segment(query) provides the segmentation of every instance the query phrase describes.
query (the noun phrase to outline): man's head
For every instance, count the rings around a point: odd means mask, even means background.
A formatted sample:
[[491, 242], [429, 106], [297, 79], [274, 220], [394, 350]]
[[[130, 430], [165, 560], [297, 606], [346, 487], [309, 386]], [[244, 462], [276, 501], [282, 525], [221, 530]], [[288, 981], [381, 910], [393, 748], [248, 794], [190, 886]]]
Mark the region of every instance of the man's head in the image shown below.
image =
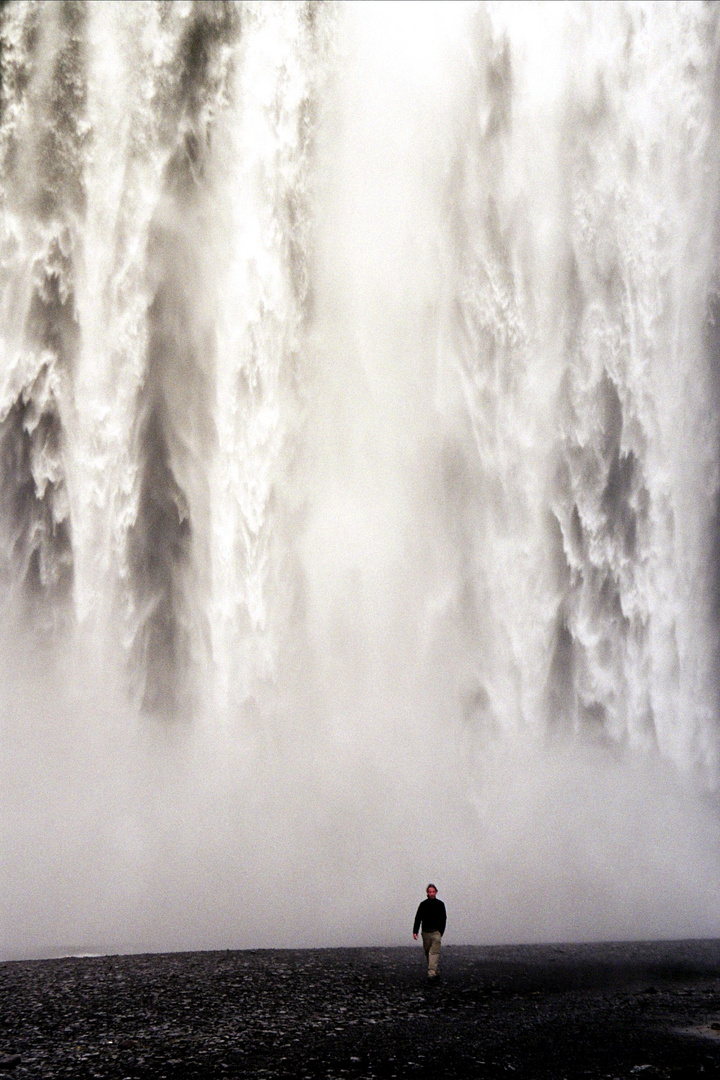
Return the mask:
[[428, 899], [434, 899], [437, 894], [437, 889], [435, 885], [431, 883], [427, 887], [426, 891]]

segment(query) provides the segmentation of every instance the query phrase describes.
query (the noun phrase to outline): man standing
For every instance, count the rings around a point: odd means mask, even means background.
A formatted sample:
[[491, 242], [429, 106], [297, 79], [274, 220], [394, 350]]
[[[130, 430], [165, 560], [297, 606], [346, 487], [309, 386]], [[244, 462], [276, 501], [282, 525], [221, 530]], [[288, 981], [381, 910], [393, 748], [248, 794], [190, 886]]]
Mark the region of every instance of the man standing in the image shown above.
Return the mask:
[[427, 899], [421, 902], [416, 913], [413, 929], [413, 938], [417, 940], [419, 930], [422, 926], [422, 937], [424, 950], [428, 966], [428, 978], [436, 978], [442, 937], [446, 926], [446, 911], [444, 903], [437, 899], [437, 887], [430, 883], [427, 887]]

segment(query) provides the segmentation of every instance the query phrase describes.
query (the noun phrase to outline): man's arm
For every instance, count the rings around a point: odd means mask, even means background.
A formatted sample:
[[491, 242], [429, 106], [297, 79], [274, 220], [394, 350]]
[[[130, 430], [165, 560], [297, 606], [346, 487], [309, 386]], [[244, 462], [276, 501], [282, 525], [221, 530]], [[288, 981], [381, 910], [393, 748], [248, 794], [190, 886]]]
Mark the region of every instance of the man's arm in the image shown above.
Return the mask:
[[445, 930], [447, 919], [446, 909], [444, 903], [440, 900], [442, 911], [440, 923], [440, 930], [441, 936], [443, 935]]
[[414, 939], [417, 939], [419, 929], [421, 924], [422, 916], [423, 901], [419, 906], [417, 910], [413, 926], [413, 935]]

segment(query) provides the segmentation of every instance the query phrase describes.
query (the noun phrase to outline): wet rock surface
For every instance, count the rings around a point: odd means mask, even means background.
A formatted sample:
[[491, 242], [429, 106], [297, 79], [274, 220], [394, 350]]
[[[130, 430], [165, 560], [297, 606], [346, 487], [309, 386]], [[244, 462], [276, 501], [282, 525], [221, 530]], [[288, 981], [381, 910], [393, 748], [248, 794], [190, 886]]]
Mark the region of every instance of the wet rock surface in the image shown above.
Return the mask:
[[112, 1080], [179, 1080], [183, 1078], [446, 1078], [501, 1077], [546, 1078], [673, 1078], [720, 1077], [720, 941], [502, 947], [443, 947], [440, 980], [425, 982], [421, 949], [399, 948], [224, 952], [61, 959], [0, 963], [0, 1073], [17, 1078], [108, 1078]]

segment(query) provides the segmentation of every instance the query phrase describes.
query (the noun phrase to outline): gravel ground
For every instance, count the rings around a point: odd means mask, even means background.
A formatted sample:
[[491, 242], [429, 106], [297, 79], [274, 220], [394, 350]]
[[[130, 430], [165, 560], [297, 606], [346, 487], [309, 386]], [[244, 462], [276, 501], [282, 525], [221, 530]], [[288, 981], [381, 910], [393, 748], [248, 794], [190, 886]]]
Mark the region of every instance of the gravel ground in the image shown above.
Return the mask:
[[427, 984], [420, 948], [387, 948], [222, 952], [62, 959], [0, 963], [0, 1071], [15, 1078], [107, 1078], [111, 1080], [173, 1080], [223, 1078], [441, 1078], [521, 1077], [530, 1080], [573, 1078], [720, 1078], [720, 941], [498, 947], [443, 947], [440, 980]]

